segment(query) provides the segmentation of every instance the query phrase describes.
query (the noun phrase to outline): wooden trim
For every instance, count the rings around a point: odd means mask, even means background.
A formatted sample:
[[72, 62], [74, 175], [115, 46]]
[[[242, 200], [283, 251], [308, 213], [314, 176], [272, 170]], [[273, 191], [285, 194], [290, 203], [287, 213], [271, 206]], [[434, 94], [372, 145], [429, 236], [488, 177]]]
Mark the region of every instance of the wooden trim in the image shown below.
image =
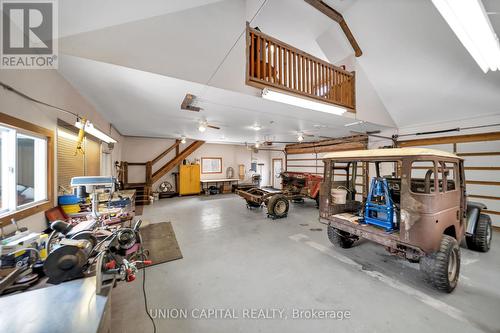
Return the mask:
[[34, 124], [25, 121], [0, 112], [0, 123], [2, 123], [12, 127], [21, 129], [44, 135], [45, 136], [53, 138], [54, 135], [52, 131]]
[[479, 195], [472, 194], [468, 194], [467, 197], [474, 198], [486, 199], [491, 200], [500, 200], [500, 197], [493, 196]]
[[472, 180], [468, 180], [467, 179], [466, 184], [484, 185], [496, 186], [500, 186], [500, 182], [494, 181], [484, 181]]
[[449, 136], [439, 137], [433, 138], [419, 139], [400, 141], [396, 142], [398, 147], [426, 146], [442, 144], [465, 143], [471, 142], [490, 141], [495, 141], [500, 140], [500, 132], [490, 132], [492, 133], [469, 134], [465, 135]]
[[45, 210], [52, 208], [54, 204], [54, 147], [55, 143], [53, 131], [45, 128], [0, 112], [0, 123], [11, 127], [41, 135], [45, 137], [47, 145], [47, 180], [46, 184], [47, 188], [47, 200], [36, 204], [27, 208], [15, 211], [1, 217], [0, 220], [0, 226], [4, 226], [10, 224], [12, 218], [20, 220]]
[[465, 170], [475, 170], [492, 171], [500, 171], [500, 167], [485, 167], [476, 166], [472, 167], [464, 167]]
[[27, 208], [13, 212], [0, 218], [0, 226], [3, 227], [11, 224], [11, 219], [20, 220], [24, 219], [37, 213], [45, 211], [54, 207], [52, 201], [44, 201], [37, 204]]
[[497, 226], [493, 225], [492, 228], [497, 231], [500, 231], [500, 226]]
[[363, 54], [361, 49], [355, 38], [349, 28], [343, 16], [337, 11], [322, 1], [318, 0], [304, 0], [309, 4], [325, 15], [327, 16], [339, 24], [345, 35], [355, 52], [355, 56], [359, 57]]
[[489, 210], [483, 210], [481, 211], [487, 214], [498, 215], [500, 215], [500, 212], [499, 211]]
[[500, 151], [496, 152], [469, 152], [457, 153], [456, 155], [463, 157], [470, 156], [500, 156]]
[[[204, 174], [222, 174], [223, 172], [223, 170], [222, 157], [202, 157], [201, 160], [201, 166], [200, 164], [201, 169], [201, 173]], [[205, 160], [206, 159], [216, 159], [220, 160], [220, 172], [203, 172], [203, 160]]]

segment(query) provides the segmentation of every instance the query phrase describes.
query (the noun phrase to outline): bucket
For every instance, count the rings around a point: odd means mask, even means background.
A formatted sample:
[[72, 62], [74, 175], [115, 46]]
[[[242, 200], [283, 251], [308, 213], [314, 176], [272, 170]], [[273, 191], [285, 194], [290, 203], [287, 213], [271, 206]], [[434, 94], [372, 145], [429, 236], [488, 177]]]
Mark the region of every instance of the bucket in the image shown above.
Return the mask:
[[346, 204], [347, 190], [339, 188], [336, 189], [332, 189], [331, 191], [332, 201], [334, 204]]

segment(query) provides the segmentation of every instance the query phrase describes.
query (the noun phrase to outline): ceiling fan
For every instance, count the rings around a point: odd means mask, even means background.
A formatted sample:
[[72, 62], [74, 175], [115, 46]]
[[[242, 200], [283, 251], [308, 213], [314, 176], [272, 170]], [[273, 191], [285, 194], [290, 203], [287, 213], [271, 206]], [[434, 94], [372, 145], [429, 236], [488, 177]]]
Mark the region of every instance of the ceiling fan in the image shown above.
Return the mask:
[[201, 132], [203, 132], [208, 128], [219, 130], [220, 130], [220, 127], [210, 124], [205, 120], [203, 120], [199, 122], [198, 130]]

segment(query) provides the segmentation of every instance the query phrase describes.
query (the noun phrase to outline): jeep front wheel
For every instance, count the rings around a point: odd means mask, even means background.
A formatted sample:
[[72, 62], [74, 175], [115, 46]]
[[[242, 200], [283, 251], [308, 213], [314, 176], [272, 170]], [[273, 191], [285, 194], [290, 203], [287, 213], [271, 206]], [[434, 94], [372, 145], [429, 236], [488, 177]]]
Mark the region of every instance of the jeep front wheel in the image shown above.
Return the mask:
[[489, 251], [492, 238], [492, 224], [490, 216], [486, 214], [480, 214], [479, 218], [477, 222], [476, 229], [473, 235], [466, 238], [467, 246], [469, 249], [481, 252], [487, 252]]
[[460, 251], [458, 243], [455, 238], [444, 234], [438, 252], [428, 254], [420, 260], [420, 267], [429, 282], [437, 289], [449, 293], [454, 290], [458, 282], [460, 270]]

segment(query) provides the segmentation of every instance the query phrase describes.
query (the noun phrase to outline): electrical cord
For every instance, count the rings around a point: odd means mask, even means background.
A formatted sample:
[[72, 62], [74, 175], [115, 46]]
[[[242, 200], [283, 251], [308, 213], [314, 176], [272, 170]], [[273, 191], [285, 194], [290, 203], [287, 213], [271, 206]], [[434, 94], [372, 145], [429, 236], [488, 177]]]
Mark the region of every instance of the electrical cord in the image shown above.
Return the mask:
[[[157, 333], [157, 330], [155, 322], [153, 318], [148, 310], [148, 305], [146, 289], [146, 267], [144, 263], [142, 268], [143, 272], [142, 287], [144, 298], [144, 304], [146, 313], [149, 318], [150, 319], [153, 326], [153, 333]], [[144, 250], [141, 244], [141, 252], [142, 260], [144, 261], [147, 259], [144, 253]]]

